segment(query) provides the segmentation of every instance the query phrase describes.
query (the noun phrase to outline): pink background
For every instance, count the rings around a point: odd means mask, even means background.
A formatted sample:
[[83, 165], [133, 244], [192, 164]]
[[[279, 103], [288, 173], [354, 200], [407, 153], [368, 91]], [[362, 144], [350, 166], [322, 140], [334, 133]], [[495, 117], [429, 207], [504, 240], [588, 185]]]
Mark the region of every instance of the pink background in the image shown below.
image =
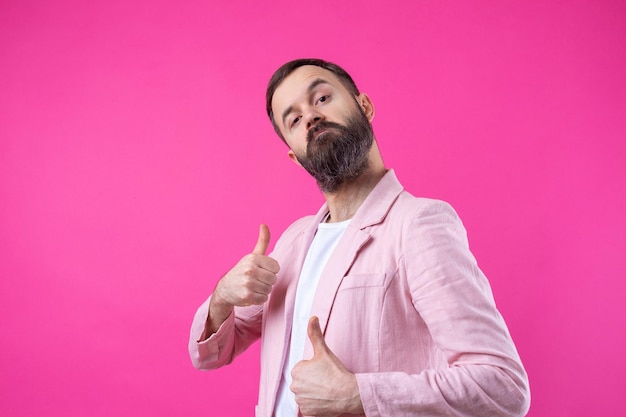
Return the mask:
[[264, 114], [264, 89], [269, 76], [283, 61], [316, 55], [342, 64], [378, 107], [374, 126], [385, 160], [412, 193], [452, 202], [467, 226], [472, 248], [486, 273], [530, 375], [533, 399], [529, 416], [625, 416], [626, 290], [626, 3], [622, 1], [385, 1], [250, 2], [238, 1], [55, 1], [3, 0], [0, 4], [0, 410], [2, 416], [174, 416], [179, 415], [252, 416], [257, 393], [258, 344], [231, 366], [208, 374], [194, 370], [186, 348], [190, 318], [224, 272], [255, 245], [259, 222], [267, 222], [275, 237], [298, 216], [315, 212], [323, 200], [313, 181], [290, 161]]

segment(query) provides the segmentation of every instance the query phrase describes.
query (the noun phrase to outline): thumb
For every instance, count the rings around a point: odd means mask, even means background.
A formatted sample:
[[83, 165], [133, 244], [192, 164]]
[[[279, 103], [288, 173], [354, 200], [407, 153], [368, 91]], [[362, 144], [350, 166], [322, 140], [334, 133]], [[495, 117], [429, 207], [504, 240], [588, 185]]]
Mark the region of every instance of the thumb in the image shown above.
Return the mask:
[[313, 348], [314, 356], [316, 356], [319, 354], [327, 352], [328, 349], [325, 342], [324, 337], [321, 330], [318, 317], [312, 316], [309, 321], [308, 326], [308, 336], [311, 342]]
[[264, 224], [260, 225], [258, 240], [254, 249], [252, 253], [259, 255], [265, 255], [270, 241], [270, 232], [268, 226]]

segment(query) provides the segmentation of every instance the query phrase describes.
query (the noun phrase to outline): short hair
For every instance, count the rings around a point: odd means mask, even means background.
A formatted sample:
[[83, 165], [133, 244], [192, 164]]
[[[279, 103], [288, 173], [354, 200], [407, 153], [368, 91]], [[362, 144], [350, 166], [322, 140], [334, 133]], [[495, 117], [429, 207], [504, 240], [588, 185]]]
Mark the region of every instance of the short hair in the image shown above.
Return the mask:
[[347, 90], [356, 97], [360, 93], [355, 83], [350, 75], [342, 68], [338, 65], [324, 60], [311, 58], [293, 60], [284, 64], [274, 73], [269, 82], [266, 92], [266, 110], [274, 129], [281, 139], [284, 141], [284, 138], [275, 120], [272, 108], [272, 101], [274, 93], [280, 84], [295, 70], [300, 67], [309, 65], [321, 67], [335, 74]]

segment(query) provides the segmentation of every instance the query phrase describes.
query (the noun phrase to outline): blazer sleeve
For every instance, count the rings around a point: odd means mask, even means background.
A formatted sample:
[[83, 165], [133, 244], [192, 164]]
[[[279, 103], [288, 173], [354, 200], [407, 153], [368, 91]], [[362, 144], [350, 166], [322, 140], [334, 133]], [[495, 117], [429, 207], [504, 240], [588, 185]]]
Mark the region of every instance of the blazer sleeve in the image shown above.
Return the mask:
[[421, 210], [412, 220], [403, 238], [404, 251], [400, 267], [410, 289], [413, 305], [428, 327], [436, 349], [445, 359], [447, 366], [428, 369], [418, 374], [395, 372], [356, 374], [366, 416], [370, 417], [379, 416], [471, 416], [516, 417], [525, 415], [529, 409], [530, 395], [527, 376], [502, 316], [496, 308], [490, 287], [469, 249], [465, 229], [452, 207], [442, 201], [434, 201]]
[[198, 309], [195, 314], [192, 322], [188, 347], [191, 360], [196, 369], [214, 369], [230, 363], [237, 356], [244, 351], [261, 336], [262, 306], [235, 307], [234, 314], [230, 315], [215, 333], [206, 339], [205, 324], [209, 311], [210, 296]]

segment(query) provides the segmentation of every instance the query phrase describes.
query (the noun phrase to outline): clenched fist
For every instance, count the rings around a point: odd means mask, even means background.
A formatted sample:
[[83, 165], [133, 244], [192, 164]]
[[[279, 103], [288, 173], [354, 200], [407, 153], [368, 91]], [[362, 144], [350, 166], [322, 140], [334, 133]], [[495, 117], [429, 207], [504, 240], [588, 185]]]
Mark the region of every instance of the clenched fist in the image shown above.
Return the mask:
[[293, 380], [290, 388], [295, 395], [296, 402], [303, 416], [326, 417], [335, 417], [344, 413], [357, 414], [363, 414], [363, 408], [355, 375], [348, 370], [326, 344], [320, 328], [319, 319], [314, 316], [308, 322], [308, 336], [313, 348], [313, 357], [308, 360], [303, 360], [294, 366], [291, 373]]
[[232, 312], [234, 306], [262, 305], [268, 298], [277, 279], [276, 275], [279, 271], [280, 267], [276, 260], [266, 255], [270, 240], [270, 233], [268, 227], [262, 223], [260, 227], [258, 240], [253, 251], [241, 259], [218, 283], [211, 297], [207, 322], [207, 335], [213, 334]]

